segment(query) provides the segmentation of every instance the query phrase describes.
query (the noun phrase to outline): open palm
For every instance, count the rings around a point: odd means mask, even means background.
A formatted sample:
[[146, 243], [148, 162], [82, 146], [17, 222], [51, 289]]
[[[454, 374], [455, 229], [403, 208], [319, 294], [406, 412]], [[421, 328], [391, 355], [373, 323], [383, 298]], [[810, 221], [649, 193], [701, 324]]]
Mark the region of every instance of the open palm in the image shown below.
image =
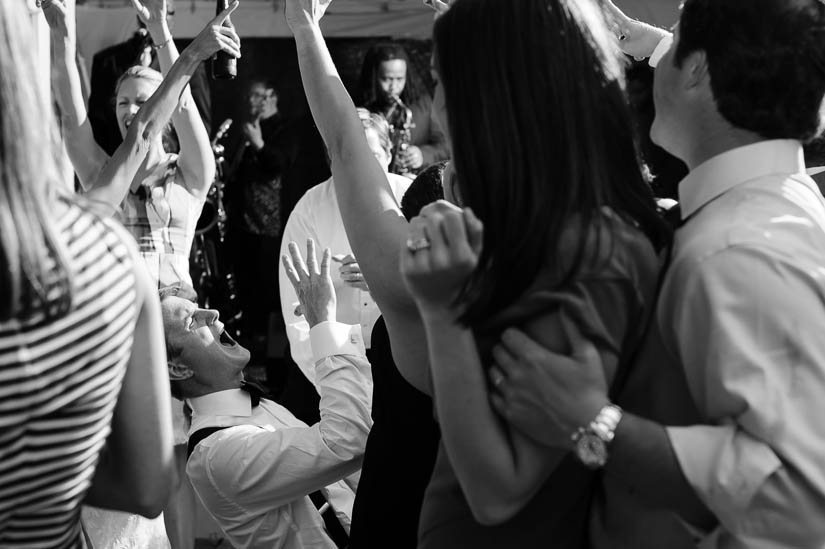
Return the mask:
[[287, 23], [293, 31], [299, 28], [318, 24], [326, 11], [332, 0], [286, 0], [285, 5], [285, 12]]

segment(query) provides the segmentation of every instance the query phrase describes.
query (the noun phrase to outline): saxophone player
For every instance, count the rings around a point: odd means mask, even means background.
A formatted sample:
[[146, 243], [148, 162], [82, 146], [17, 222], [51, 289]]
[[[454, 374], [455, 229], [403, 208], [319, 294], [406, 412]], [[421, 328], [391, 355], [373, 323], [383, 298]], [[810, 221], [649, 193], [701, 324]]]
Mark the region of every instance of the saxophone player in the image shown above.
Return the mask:
[[390, 122], [393, 144], [393, 159], [390, 172], [413, 176], [426, 166], [450, 158], [443, 132], [431, 115], [432, 98], [410, 65], [409, 57], [403, 47], [396, 43], [380, 43], [367, 50], [360, 75], [360, 104], [371, 112], [383, 115]]

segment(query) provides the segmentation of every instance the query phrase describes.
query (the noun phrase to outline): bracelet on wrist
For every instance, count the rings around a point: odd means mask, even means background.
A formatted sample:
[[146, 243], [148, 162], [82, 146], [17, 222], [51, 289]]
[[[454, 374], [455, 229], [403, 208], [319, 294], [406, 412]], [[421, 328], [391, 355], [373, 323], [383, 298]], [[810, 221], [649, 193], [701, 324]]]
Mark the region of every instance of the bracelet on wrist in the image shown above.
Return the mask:
[[161, 44], [152, 44], [152, 48], [157, 51], [162, 49], [166, 47], [172, 42], [173, 39], [170, 35], [168, 38], [164, 40]]

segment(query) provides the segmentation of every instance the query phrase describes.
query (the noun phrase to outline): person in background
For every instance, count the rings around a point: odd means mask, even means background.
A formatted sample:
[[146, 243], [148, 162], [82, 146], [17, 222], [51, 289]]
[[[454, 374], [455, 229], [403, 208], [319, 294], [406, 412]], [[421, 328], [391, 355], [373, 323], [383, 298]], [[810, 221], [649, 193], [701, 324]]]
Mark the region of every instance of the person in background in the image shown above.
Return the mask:
[[[233, 547], [299, 549], [344, 547], [349, 526], [355, 486], [349, 486], [341, 480], [359, 468], [371, 422], [369, 416], [372, 388], [359, 327], [335, 322], [335, 296], [330, 275], [330, 253], [327, 248], [319, 266], [310, 240], [306, 265], [294, 242], [290, 246], [290, 256], [284, 256], [285, 268], [299, 298], [309, 325], [320, 397], [320, 422], [310, 427], [298, 420], [287, 409], [261, 396], [260, 390], [244, 380], [243, 372], [251, 353], [232, 339], [225, 331], [216, 311], [200, 309], [194, 304], [171, 294], [161, 298], [172, 391], [189, 401], [193, 411], [187, 473], [206, 509], [216, 520]], [[332, 508], [328, 512], [315, 509], [324, 497]]]
[[[432, 99], [415, 72], [404, 48], [398, 43], [386, 42], [374, 45], [366, 52], [362, 65], [359, 82], [360, 94], [359, 105], [386, 118], [391, 126], [393, 148], [392, 173], [416, 175], [422, 168], [449, 158], [449, 153], [443, 130], [436, 119], [431, 116]], [[409, 135], [403, 135], [405, 122], [408, 126]], [[408, 108], [411, 120], [406, 120]]]
[[[591, 546], [610, 548], [824, 548], [825, 471], [822, 467], [825, 438], [819, 415], [825, 390], [825, 279], [822, 274], [825, 245], [825, 199], [806, 171], [802, 144], [822, 132], [825, 89], [825, 4], [817, 0], [754, 0], [747, 2], [686, 0], [673, 34], [632, 19], [608, 3], [623, 50], [655, 65], [653, 140], [686, 163], [691, 172], [679, 183], [680, 217], [650, 328], [627, 375], [609, 394], [599, 359], [579, 335], [571, 334], [570, 353], [549, 352], [517, 331], [505, 334], [493, 383], [507, 402], [498, 402], [502, 414], [535, 440], [554, 447], [573, 449], [571, 434], [579, 432], [602, 475], [589, 529]], [[597, 410], [623, 408], [606, 423]]]
[[61, 152], [45, 90], [39, 88], [33, 67], [38, 65], [30, 42], [35, 30], [25, 4], [16, 0], [0, 0], [0, 166], [0, 433], [0, 546], [20, 548], [49, 547], [87, 548], [80, 521], [81, 502], [153, 517], [159, 514], [176, 484], [168, 390], [159, 306], [148, 275], [130, 236], [114, 221], [95, 215], [86, 201], [65, 192], [56, 160]]
[[[333, 251], [333, 259], [341, 265], [333, 279], [337, 297], [337, 317], [341, 322], [360, 325], [367, 350], [371, 347], [370, 338], [373, 327], [380, 313], [370, 294], [356, 259], [352, 253], [340, 213], [333, 180], [329, 179], [309, 190], [298, 203], [287, 221], [281, 246], [281, 256], [286, 253], [289, 242], [303, 242], [310, 238]], [[279, 273], [279, 284], [282, 312], [287, 331], [292, 358], [309, 381], [315, 385], [314, 363], [309, 340], [309, 329], [306, 319], [296, 313], [298, 297], [282, 269]], [[362, 109], [359, 115], [370, 149], [385, 173], [385, 179], [396, 200], [400, 200], [412, 182], [408, 178], [387, 172], [391, 157], [391, 147], [388, 124], [382, 117]]]
[[[284, 177], [297, 157], [299, 144], [291, 124], [279, 110], [277, 89], [273, 83], [258, 76], [251, 80], [247, 93], [246, 117], [231, 134], [233, 143], [228, 144], [229, 158], [227, 193], [230, 251], [237, 278], [237, 289], [243, 316], [243, 336], [256, 350], [263, 349], [270, 326], [270, 314], [278, 310], [276, 285], [278, 280], [278, 255], [282, 231], [282, 212], [281, 207]], [[261, 293], [259, 288], [273, 288], [274, 292]]]
[[[109, 47], [94, 54], [92, 65], [88, 103], [89, 118], [96, 143], [108, 154], [112, 156], [123, 139], [112, 103], [116, 98], [116, 86], [121, 76], [132, 66], [142, 66], [159, 71], [161, 67], [157, 48], [144, 22], [139, 17], [137, 21], [139, 27], [132, 37], [126, 41]], [[190, 80], [191, 94], [208, 135], [211, 128], [211, 93], [205, 64], [200, 64], [195, 70]], [[174, 0], [167, 0], [167, 18], [171, 30], [175, 12]], [[175, 138], [175, 149], [179, 146]]]

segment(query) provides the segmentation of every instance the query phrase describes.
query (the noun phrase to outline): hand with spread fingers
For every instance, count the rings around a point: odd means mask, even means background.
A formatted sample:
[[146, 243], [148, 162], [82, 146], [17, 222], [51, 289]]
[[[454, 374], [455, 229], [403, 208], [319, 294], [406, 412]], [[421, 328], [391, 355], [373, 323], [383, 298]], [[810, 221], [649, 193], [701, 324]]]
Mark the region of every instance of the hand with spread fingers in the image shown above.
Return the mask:
[[352, 254], [348, 254], [342, 257], [340, 256], [333, 256], [332, 260], [341, 263], [339, 270], [339, 274], [344, 283], [351, 287], [368, 292], [369, 290], [358, 262]]
[[441, 199], [423, 208], [420, 215], [410, 222], [406, 247], [402, 250], [401, 271], [408, 289], [422, 312], [447, 312], [454, 314], [455, 301], [468, 278], [477, 265], [483, 244], [483, 224], [469, 208], [462, 209]]
[[505, 331], [500, 342], [493, 350], [493, 365], [489, 372], [491, 400], [496, 411], [509, 423], [529, 437], [546, 446], [573, 449], [572, 435], [580, 428], [588, 425], [608, 402], [606, 378], [599, 353], [593, 344], [582, 336], [572, 320], [563, 315], [561, 321], [572, 348], [572, 354], [568, 356], [551, 352], [517, 329], [509, 329]]
[[285, 14], [288, 25], [293, 33], [300, 29], [306, 28], [317, 27], [326, 10], [330, 4], [332, 0], [285, 0]]
[[187, 47], [185, 51], [192, 51], [195, 56], [202, 61], [210, 58], [219, 51], [223, 51], [237, 58], [241, 57], [241, 49], [240, 39], [233, 27], [224, 26], [223, 23], [240, 3], [236, 0], [219, 14], [213, 18]]
[[645, 23], [629, 17], [610, 0], [606, 0], [603, 4], [606, 11], [605, 15], [607, 21], [613, 28], [623, 52], [634, 57], [639, 60], [650, 57], [662, 38], [668, 35], [668, 31]]
[[314, 240], [307, 239], [307, 257], [305, 263], [295, 242], [291, 242], [288, 247], [291, 256], [283, 255], [282, 260], [287, 277], [293, 286], [300, 303], [299, 308], [311, 327], [326, 321], [335, 321], [337, 300], [330, 274], [331, 251], [325, 248], [319, 268], [317, 260]]

